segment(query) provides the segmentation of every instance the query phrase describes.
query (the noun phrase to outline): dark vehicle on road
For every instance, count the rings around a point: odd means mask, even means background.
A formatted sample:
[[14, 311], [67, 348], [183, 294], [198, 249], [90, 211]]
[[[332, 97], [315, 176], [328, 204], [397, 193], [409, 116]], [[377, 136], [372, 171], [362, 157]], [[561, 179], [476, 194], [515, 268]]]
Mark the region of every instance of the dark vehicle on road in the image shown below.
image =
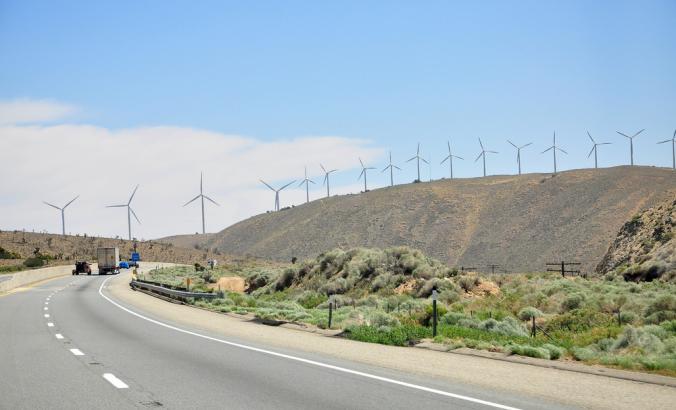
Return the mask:
[[72, 274], [73, 275], [77, 275], [86, 273], [87, 275], [91, 275], [91, 268], [88, 262], [86, 261], [76, 261], [75, 265], [75, 269], [73, 269]]

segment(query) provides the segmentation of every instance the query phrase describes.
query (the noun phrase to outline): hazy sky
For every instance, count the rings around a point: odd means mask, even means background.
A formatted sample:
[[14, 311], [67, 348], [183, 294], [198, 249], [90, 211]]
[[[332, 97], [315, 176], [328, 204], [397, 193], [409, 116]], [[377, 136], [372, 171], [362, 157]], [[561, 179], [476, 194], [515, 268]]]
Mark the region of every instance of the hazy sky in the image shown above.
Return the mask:
[[[206, 191], [222, 205], [207, 208], [207, 229], [213, 231], [274, 206], [274, 194], [257, 181], [260, 177], [278, 185], [302, 177], [304, 164], [315, 181], [312, 198], [322, 195], [319, 162], [339, 170], [332, 184], [338, 192], [358, 192], [358, 156], [379, 169], [368, 178], [373, 187], [386, 185], [390, 179], [381, 172], [389, 149], [402, 171], [395, 178], [406, 183], [415, 178], [415, 163], [406, 163], [420, 141], [424, 158], [432, 157], [432, 178], [447, 176], [447, 168], [440, 165], [449, 137], [462, 161], [456, 161], [456, 177], [480, 176], [478, 137], [499, 154], [488, 157], [489, 174], [516, 173], [515, 151], [505, 140], [534, 144], [523, 151], [523, 172], [550, 172], [552, 156], [539, 154], [550, 145], [553, 130], [568, 155], [559, 155], [559, 169], [593, 167], [587, 130], [599, 141], [613, 142], [600, 150], [600, 166], [610, 166], [629, 163], [629, 143], [616, 130], [631, 134], [646, 129], [635, 141], [636, 164], [671, 166], [670, 146], [655, 143], [673, 136], [676, 125], [676, 2], [672, 1], [354, 2], [216, 2], [118, 1], [112, 2], [0, 1], [0, 228], [60, 231], [59, 212], [42, 204], [42, 199], [62, 204], [80, 194], [67, 213], [68, 232], [126, 235], [125, 211], [102, 206], [125, 202], [136, 183], [141, 184], [134, 207], [144, 225], [134, 227], [135, 236], [148, 238], [200, 230], [199, 205], [180, 206], [198, 193], [199, 173], [204, 170]], [[304, 190], [282, 192], [282, 206], [304, 201]]]

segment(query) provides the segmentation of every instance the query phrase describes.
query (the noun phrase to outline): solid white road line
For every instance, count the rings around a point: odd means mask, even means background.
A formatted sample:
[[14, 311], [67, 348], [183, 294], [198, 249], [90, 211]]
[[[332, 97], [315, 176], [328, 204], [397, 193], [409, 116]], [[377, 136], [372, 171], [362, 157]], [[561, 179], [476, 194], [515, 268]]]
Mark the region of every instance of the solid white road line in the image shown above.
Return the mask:
[[76, 356], [83, 356], [84, 354], [83, 352], [78, 349], [70, 349], [71, 353], [75, 355]]
[[54, 323], [50, 322], [48, 322], [47, 325], [49, 327], [54, 327]]
[[125, 389], [130, 387], [121, 380], [114, 375], [110, 373], [105, 373], [104, 375], [103, 373], [103, 378], [107, 380], [109, 382], [115, 387], [119, 389]]
[[46, 318], [49, 318], [51, 316], [48, 314], [44, 314], [45, 319]]
[[58, 333], [56, 334], [55, 335], [56, 338], [62, 340], [60, 339], [64, 339], [63, 335], [62, 335]]
[[513, 407], [480, 399], [444, 391], [398, 380], [346, 368], [286, 354], [229, 341], [205, 335], [173, 326], [145, 316], [131, 310], [119, 304], [103, 294], [102, 290], [106, 284], [111, 278], [107, 278], [101, 285], [98, 292], [102, 297], [115, 306], [137, 317], [163, 327], [194, 336], [235, 347], [268, 355], [282, 358], [332, 370], [405, 387], [443, 396], [475, 403], [495, 408], [506, 410], [521, 410]]

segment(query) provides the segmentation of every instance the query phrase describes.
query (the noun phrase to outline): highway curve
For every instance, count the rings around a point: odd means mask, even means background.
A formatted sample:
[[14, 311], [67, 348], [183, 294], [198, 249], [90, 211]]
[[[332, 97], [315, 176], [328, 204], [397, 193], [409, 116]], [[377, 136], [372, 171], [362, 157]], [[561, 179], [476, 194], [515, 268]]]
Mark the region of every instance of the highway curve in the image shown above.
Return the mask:
[[42, 283], [27, 290], [0, 297], [0, 347], [0, 409], [114, 409], [158, 407], [180, 409], [194, 408], [263, 409], [372, 409], [451, 408], [456, 409], [565, 408], [561, 405], [534, 397], [516, 395], [367, 365], [326, 355], [262, 345], [246, 340], [238, 340], [166, 320], [140, 308], [115, 299], [103, 286], [111, 277], [94, 275], [61, 278]]

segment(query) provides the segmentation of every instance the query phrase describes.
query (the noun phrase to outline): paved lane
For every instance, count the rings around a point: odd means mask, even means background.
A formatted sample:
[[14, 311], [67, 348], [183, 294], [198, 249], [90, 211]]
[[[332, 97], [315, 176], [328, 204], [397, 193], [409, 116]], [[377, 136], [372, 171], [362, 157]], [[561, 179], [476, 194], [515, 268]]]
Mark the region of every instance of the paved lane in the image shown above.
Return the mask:
[[[9, 331], [0, 333], [1, 354], [0, 408], [145, 408], [149, 407], [180, 408], [332, 409], [437, 408], [469, 409], [558, 407], [550, 403], [426, 379], [323, 356], [253, 345], [249, 341], [227, 340], [251, 348], [244, 348], [196, 336], [191, 331], [207, 337], [220, 338], [197, 329], [180, 331], [156, 324], [119, 308], [98, 293], [106, 277], [82, 276], [55, 280], [32, 289], [0, 298], [0, 320]], [[486, 402], [475, 402], [435, 393], [434, 389]], [[126, 307], [152, 320], [151, 314]], [[426, 391], [405, 384], [431, 389]], [[265, 353], [271, 350], [282, 355]]]

